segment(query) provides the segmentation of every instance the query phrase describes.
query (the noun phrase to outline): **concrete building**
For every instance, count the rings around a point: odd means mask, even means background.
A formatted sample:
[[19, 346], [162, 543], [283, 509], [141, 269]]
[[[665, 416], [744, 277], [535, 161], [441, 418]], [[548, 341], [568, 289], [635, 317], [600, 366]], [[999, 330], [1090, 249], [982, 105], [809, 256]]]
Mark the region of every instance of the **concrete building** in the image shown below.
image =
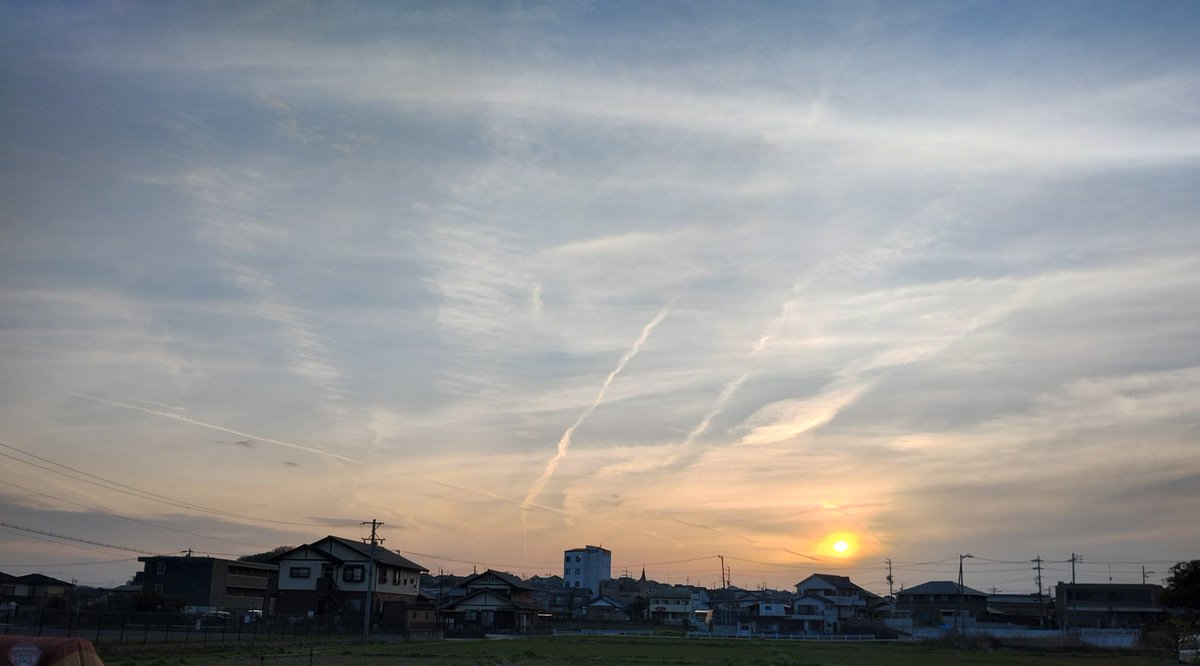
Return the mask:
[[266, 601], [279, 568], [273, 565], [190, 555], [186, 556], [150, 556], [137, 558], [145, 565], [142, 574], [143, 591], [169, 602], [179, 603], [186, 612], [267, 610]]
[[583, 548], [578, 548], [564, 551], [564, 582], [567, 587], [586, 588], [590, 590], [593, 595], [599, 595], [601, 591], [601, 581], [611, 579], [611, 552], [601, 547], [588, 545]]
[[1055, 600], [1059, 625], [1065, 629], [1086, 627], [1095, 628], [1131, 628], [1156, 623], [1166, 616], [1160, 600], [1163, 587], [1153, 584], [1073, 583], [1059, 582], [1056, 587]]

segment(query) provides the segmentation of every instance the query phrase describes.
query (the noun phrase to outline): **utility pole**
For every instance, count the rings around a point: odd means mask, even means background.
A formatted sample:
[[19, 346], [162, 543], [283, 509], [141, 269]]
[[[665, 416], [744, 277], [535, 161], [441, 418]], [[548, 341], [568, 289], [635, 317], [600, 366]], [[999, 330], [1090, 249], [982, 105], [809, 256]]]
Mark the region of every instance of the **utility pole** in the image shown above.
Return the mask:
[[[968, 554], [960, 554], [959, 559], [958, 584], [958, 609], [955, 620], [955, 629], [957, 634], [961, 617], [964, 611], [964, 595], [963, 564], [963, 560], [967, 558], [972, 558], [975, 556]], [[962, 621], [963, 629], [965, 629], [965, 621]]]
[[721, 588], [724, 589], [727, 587], [726, 571], [724, 561], [724, 555], [718, 555], [720, 562], [722, 580]]
[[373, 519], [368, 523], [364, 521], [361, 525], [371, 525], [371, 533], [368, 540], [370, 545], [368, 566], [366, 574], [367, 578], [367, 591], [364, 609], [364, 619], [363, 634], [364, 642], [369, 640], [376, 579], [375, 568], [375, 556], [377, 544], [382, 543], [383, 539], [377, 536], [377, 531], [383, 524]]
[[894, 598], [893, 585], [893, 577], [892, 562], [890, 558], [886, 560], [887, 568], [888, 573], [886, 578], [889, 588], [889, 596]]
[[1076, 583], [1076, 563], [1081, 560], [1081, 556], [1072, 553], [1070, 558], [1072, 575], [1071, 578], [1071, 586], [1067, 589], [1066, 610], [1068, 629], [1070, 629], [1073, 625], [1074, 606], [1076, 595], [1075, 585]]
[[1037, 572], [1036, 578], [1037, 590], [1037, 601], [1039, 624], [1042, 624], [1044, 620], [1044, 612], [1042, 598], [1042, 564], [1043, 560], [1039, 555], [1032, 562], [1037, 563], [1034, 568]]
[[1147, 574], [1152, 574], [1157, 572], [1153, 571], [1147, 571], [1144, 565], [1141, 567], [1142, 573], [1142, 584], [1146, 586]]

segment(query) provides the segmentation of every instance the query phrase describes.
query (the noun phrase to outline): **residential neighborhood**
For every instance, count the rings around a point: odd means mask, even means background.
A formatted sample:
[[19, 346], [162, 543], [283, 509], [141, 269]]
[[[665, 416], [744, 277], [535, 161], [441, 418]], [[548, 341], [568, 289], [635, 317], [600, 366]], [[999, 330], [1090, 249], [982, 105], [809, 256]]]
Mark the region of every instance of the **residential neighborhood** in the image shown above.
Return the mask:
[[1052, 595], [987, 593], [951, 580], [931, 580], [884, 595], [871, 592], [844, 575], [817, 572], [800, 579], [791, 590], [743, 589], [730, 584], [718, 588], [657, 582], [645, 569], [637, 576], [611, 574], [612, 551], [595, 545], [563, 550], [563, 574], [523, 578], [493, 568], [464, 575], [430, 572], [429, 568], [379, 544], [329, 534], [310, 543], [277, 550], [263, 557], [231, 560], [196, 554], [138, 557], [143, 567], [131, 583], [111, 590], [79, 589], [73, 584], [35, 573], [20, 577], [0, 573], [0, 610], [10, 625], [41, 611], [93, 611], [189, 614], [203, 619], [198, 628], [212, 621], [254, 623], [271, 621], [302, 622], [418, 639], [591, 630], [616, 632], [658, 629], [695, 635], [809, 638], [927, 638], [953, 633], [1011, 636], [1042, 632], [1100, 632], [1134, 641], [1141, 629], [1163, 623], [1171, 610], [1162, 605], [1163, 587], [1157, 584], [1057, 583]]

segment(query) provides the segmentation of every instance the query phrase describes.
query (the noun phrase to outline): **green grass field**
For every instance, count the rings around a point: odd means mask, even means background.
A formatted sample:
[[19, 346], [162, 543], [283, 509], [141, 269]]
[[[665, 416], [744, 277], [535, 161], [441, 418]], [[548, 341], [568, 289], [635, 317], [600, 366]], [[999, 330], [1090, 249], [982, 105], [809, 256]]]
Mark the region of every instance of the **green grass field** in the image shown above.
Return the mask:
[[117, 648], [103, 656], [107, 666], [223, 665], [228, 666], [334, 666], [407, 664], [425, 666], [475, 665], [482, 666], [581, 666], [591, 664], [640, 664], [717, 665], [750, 664], [789, 666], [850, 666], [879, 665], [916, 666], [947, 664], [980, 665], [1029, 664], [1033, 665], [1114, 666], [1136, 665], [1157, 666], [1173, 663], [1171, 655], [1105, 650], [1063, 650], [1008, 648], [959, 648], [907, 643], [831, 643], [752, 640], [704, 640], [669, 638], [563, 637], [512, 639], [304, 647], [262, 647], [238, 646], [223, 650], [213, 646], [177, 646], [123, 653]]

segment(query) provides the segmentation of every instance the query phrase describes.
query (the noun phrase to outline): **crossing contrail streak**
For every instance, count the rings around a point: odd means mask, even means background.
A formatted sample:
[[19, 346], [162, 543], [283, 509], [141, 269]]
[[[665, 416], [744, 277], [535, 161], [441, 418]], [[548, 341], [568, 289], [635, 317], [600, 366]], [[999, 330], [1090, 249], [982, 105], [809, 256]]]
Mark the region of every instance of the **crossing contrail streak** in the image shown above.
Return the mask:
[[528, 511], [554, 473], [557, 467], [568, 453], [573, 433], [598, 406], [602, 401], [607, 390], [615, 378], [638, 352], [647, 339], [652, 330], [667, 316], [668, 308], [664, 307], [642, 330], [640, 335], [626, 353], [621, 357], [616, 366], [605, 379], [594, 401], [576, 420], [563, 434], [558, 443], [556, 455], [548, 462], [540, 477], [534, 481], [521, 505], [523, 520], [527, 517]]
[[[722, 412], [731, 398], [749, 378], [750, 372], [745, 370], [742, 374], [726, 383], [701, 421], [689, 431], [676, 452], [666, 459], [658, 460], [647, 466], [640, 466], [631, 469], [642, 472], [677, 465], [685, 465], [694, 454], [691, 447], [699, 437], [708, 431], [713, 419]], [[783, 312], [771, 321], [749, 352], [746, 358], [753, 358], [763, 351], [768, 343], [787, 317], [788, 311], [788, 301], [783, 304]], [[630, 466], [614, 466], [600, 470], [600, 476], [620, 475], [631, 470]]]
[[100, 398], [77, 393], [72, 393], [71, 395], [106, 405], [128, 409], [175, 420], [201, 427], [226, 433], [253, 440], [302, 451], [357, 464], [366, 464], [361, 461], [341, 455], [285, 441], [249, 434], [221, 426], [200, 421], [181, 415], [147, 408], [136, 405], [102, 399]]

